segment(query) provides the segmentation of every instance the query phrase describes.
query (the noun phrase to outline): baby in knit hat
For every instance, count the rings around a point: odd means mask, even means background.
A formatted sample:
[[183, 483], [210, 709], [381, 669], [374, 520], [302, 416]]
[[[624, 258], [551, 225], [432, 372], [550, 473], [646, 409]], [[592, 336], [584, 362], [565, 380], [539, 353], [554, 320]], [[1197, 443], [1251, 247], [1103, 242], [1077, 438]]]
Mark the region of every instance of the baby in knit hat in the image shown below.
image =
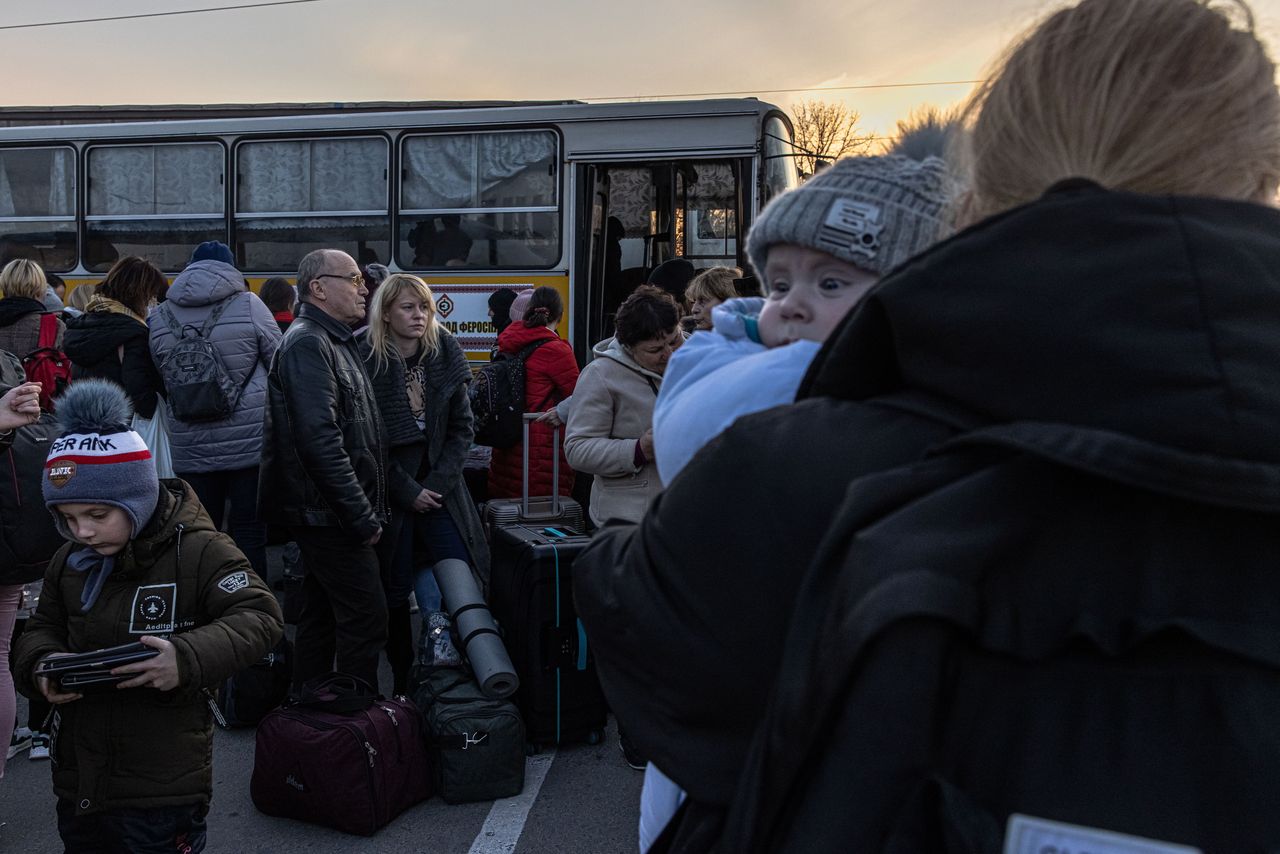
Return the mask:
[[[792, 402], [811, 361], [829, 335], [878, 280], [938, 240], [942, 233], [948, 190], [948, 171], [940, 156], [925, 156], [923, 160], [892, 153], [883, 156], [847, 158], [836, 162], [798, 188], [780, 196], [765, 208], [748, 234], [748, 255], [768, 297], [732, 299], [712, 309], [713, 330], [695, 333], [671, 359], [654, 411], [654, 444], [660, 476], [668, 484], [700, 448], [743, 415]], [[933, 134], [939, 154], [945, 135]]]
[[[654, 408], [653, 426], [655, 456], [661, 480], [668, 485], [702, 447], [744, 415], [793, 402], [806, 370], [828, 336], [878, 280], [938, 240], [942, 233], [948, 190], [948, 170], [940, 156], [910, 157], [894, 153], [883, 156], [841, 159], [798, 188], [778, 197], [766, 207], [748, 233], [748, 256], [768, 296], [731, 299], [712, 309], [713, 329], [695, 332], [671, 358]], [[651, 763], [646, 770], [641, 802], [640, 849], [646, 851], [680, 805], [684, 792]], [[909, 146], [918, 152], [927, 134], [940, 155], [946, 135], [932, 126], [899, 141], [898, 151]]]
[[[280, 638], [283, 628], [278, 602], [228, 536], [216, 530], [191, 488], [182, 479], [159, 480], [149, 447], [130, 426], [133, 414], [124, 390], [109, 381], [88, 379], [74, 382], [58, 401], [59, 438], [52, 442], [44, 472], [43, 498], [67, 542], [49, 563], [39, 605], [13, 652], [14, 678], [24, 695], [45, 697], [53, 705], [51, 753], [59, 830], [67, 850], [146, 850], [201, 851], [205, 843], [204, 819], [211, 794], [212, 689], [262, 657]], [[124, 681], [82, 693], [34, 672], [44, 659], [135, 642], [157, 651], [155, 657], [112, 669]]]

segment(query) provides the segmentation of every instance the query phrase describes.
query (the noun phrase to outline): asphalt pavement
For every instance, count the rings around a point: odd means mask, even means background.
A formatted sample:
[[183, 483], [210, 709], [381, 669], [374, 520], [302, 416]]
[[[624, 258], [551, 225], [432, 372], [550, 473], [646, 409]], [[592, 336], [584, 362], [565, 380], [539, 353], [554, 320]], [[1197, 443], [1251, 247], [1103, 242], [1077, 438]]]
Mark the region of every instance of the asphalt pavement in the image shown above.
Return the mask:
[[[520, 797], [500, 801], [448, 806], [437, 796], [407, 811], [371, 838], [351, 836], [327, 828], [263, 815], [251, 803], [248, 785], [253, 765], [254, 730], [217, 730], [214, 740], [214, 793], [208, 820], [209, 852], [268, 854], [301, 851], [316, 854], [335, 852], [428, 852], [432, 854], [534, 854], [557, 852], [577, 854], [633, 854], [636, 850], [639, 793], [642, 775], [623, 764], [613, 726], [602, 744], [565, 747], [528, 758], [525, 790]], [[48, 761], [29, 761], [25, 752], [10, 761], [0, 784], [0, 852], [19, 854], [52, 854], [63, 851], [56, 830], [55, 806]], [[25, 721], [25, 701], [20, 702], [20, 720]]]
[[[623, 763], [612, 718], [602, 744], [565, 746], [526, 759], [526, 787], [520, 796], [500, 801], [448, 806], [437, 796], [408, 810], [371, 838], [358, 837], [310, 824], [265, 816], [254, 808], [248, 792], [255, 747], [254, 729], [216, 730], [214, 740], [214, 791], [208, 822], [208, 851], [240, 854], [306, 851], [310, 854], [334, 852], [423, 852], [427, 854], [634, 854], [637, 849], [638, 800], [643, 775]], [[55, 806], [48, 761], [30, 761], [24, 752], [8, 762], [5, 777], [0, 780], [0, 852], [19, 854], [52, 854], [63, 850], [56, 829]], [[19, 697], [19, 721], [26, 723], [26, 700]], [[382, 684], [390, 685], [390, 673], [384, 662]], [[277, 565], [274, 553], [272, 575], [276, 577]]]

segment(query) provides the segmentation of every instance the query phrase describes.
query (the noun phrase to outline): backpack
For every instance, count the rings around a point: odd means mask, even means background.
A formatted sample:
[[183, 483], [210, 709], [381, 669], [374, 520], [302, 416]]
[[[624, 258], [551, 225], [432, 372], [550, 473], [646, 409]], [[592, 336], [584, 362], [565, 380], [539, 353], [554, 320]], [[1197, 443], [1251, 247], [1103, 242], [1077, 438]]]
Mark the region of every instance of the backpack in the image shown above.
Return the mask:
[[[677, 850], [709, 829], [720, 851], [822, 850], [821, 837], [877, 839], [858, 849], [878, 852], [1191, 851], [1166, 845], [1096, 845], [1098, 831], [1173, 840], [1214, 851], [1263, 850], [1280, 837], [1280, 819], [1257, 806], [1280, 793], [1274, 769], [1280, 746], [1268, 713], [1280, 706], [1280, 655], [1264, 625], [1238, 598], [1255, 588], [1247, 581], [1222, 584], [1238, 603], [1204, 602], [1176, 590], [1196, 557], [1158, 588], [1144, 588], [1140, 576], [1199, 541], [1211, 554], [1214, 535], [1240, 547], [1204, 564], [1208, 578], [1262, 578], [1269, 571], [1270, 517], [1183, 500], [1072, 466], [1070, 440], [1094, 450], [1115, 439], [1104, 431], [1044, 424], [1014, 424], [978, 429], [937, 447], [923, 460], [854, 480], [795, 602], [770, 712], [758, 728], [724, 832], [715, 829], [717, 805], [691, 805], [660, 851]], [[858, 803], [847, 821], [824, 823], [831, 809]], [[853, 756], [863, 759], [862, 783], [846, 775]], [[1205, 700], [1215, 688], [1233, 697], [1221, 706]], [[1056, 837], [1043, 835], [1048, 822], [1063, 822]], [[1274, 595], [1274, 585], [1257, 585], [1258, 599]], [[1143, 563], [1151, 543], [1166, 553]], [[1071, 581], [1073, 567], [1088, 575], [1085, 583]], [[1122, 614], [1133, 602], [1145, 603], [1140, 613]], [[1114, 587], [1096, 588], [1102, 578], [1115, 578]]]
[[468, 392], [475, 425], [474, 443], [497, 448], [512, 447], [521, 441], [523, 433], [523, 415], [526, 411], [525, 386], [525, 364], [531, 353], [551, 339], [545, 339], [529, 344], [514, 354], [500, 353], [488, 364], [480, 368], [471, 384]]
[[175, 344], [159, 366], [166, 390], [170, 411], [177, 420], [192, 423], [223, 420], [231, 416], [256, 368], [250, 370], [243, 383], [238, 388], [230, 378], [220, 354], [207, 336], [235, 297], [228, 297], [217, 304], [200, 329], [191, 324], [179, 325], [170, 306], [162, 305], [157, 311], [175, 337]]
[[41, 409], [46, 412], [54, 412], [54, 400], [71, 383], [72, 363], [65, 353], [55, 347], [57, 335], [57, 316], [53, 313], [41, 313], [37, 348], [21, 359], [27, 381], [42, 383], [39, 398]]

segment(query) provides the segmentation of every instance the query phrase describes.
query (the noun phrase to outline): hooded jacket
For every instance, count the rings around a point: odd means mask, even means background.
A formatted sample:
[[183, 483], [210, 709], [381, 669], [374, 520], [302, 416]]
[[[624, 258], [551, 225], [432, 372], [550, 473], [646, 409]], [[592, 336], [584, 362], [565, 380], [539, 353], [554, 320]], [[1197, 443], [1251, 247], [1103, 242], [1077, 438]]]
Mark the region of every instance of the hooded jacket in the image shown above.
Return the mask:
[[[134, 641], [142, 634], [168, 635], [177, 652], [180, 686], [164, 693], [148, 688], [93, 693], [56, 708], [51, 749], [55, 793], [76, 803], [77, 814], [124, 807], [145, 807], [208, 802], [212, 793], [212, 714], [201, 689], [212, 689], [261, 658], [280, 639], [284, 624], [275, 598], [227, 535], [216, 531], [192, 490], [182, 480], [161, 480], [160, 500], [151, 519], [122, 553], [89, 612], [81, 611], [80, 600], [87, 575], [66, 568], [67, 556], [76, 545], [69, 542], [50, 562], [38, 608], [14, 649], [14, 675], [17, 686], [28, 697], [40, 696], [32, 671], [41, 659], [54, 652], [85, 652]], [[155, 602], [159, 609], [143, 611], [142, 602]]]
[[63, 350], [73, 363], [73, 379], [96, 377], [110, 380], [124, 387], [136, 414], [146, 418], [153, 417], [163, 383], [150, 353], [147, 324], [117, 301], [95, 294], [84, 313], [67, 321]]
[[595, 474], [590, 505], [591, 518], [599, 525], [610, 519], [637, 521], [643, 516], [651, 500], [662, 488], [655, 460], [646, 460], [640, 465], [636, 465], [638, 440], [652, 425], [655, 404], [663, 377], [640, 366], [613, 337], [595, 344], [593, 351], [594, 359], [582, 373], [566, 425], [565, 451], [574, 469]]
[[[607, 531], [580, 559], [574, 589], [609, 698], [628, 734], [692, 797], [669, 850], [802, 851], [952, 850], [944, 840], [967, 831], [976, 851], [998, 850], [1004, 821], [1016, 812], [1224, 851], [1262, 850], [1279, 839], [1280, 737], [1270, 723], [1280, 711], [1276, 558], [1280, 553], [1280, 400], [1273, 377], [1280, 347], [1280, 212], [1240, 202], [1128, 195], [1077, 185], [978, 225], [910, 262], [871, 292], [818, 355], [797, 405], [744, 418], [695, 458], [638, 529]], [[697, 548], [676, 550], [690, 508], [739, 502], [744, 495], [769, 507], [760, 526], [702, 516]], [[710, 734], [710, 697], [721, 698], [724, 732]], [[714, 477], [764, 449], [746, 476]], [[675, 671], [675, 685], [654, 684], [654, 673]], [[787, 533], [788, 559], [770, 541]]]
[[156, 310], [150, 321], [150, 348], [155, 364], [161, 367], [178, 341], [165, 317], [170, 314], [180, 329], [188, 325], [200, 330], [216, 306], [225, 300], [232, 300], [206, 337], [215, 348], [230, 379], [237, 389], [243, 388], [233, 413], [227, 419], [211, 422], [189, 423], [171, 417], [169, 426], [173, 469], [176, 474], [240, 470], [257, 466], [261, 459], [263, 422], [266, 403], [268, 369], [282, 335], [269, 310], [256, 295], [249, 292], [244, 277], [231, 264], [206, 259], [189, 265], [170, 285], [165, 303]]
[[[569, 344], [558, 337], [553, 329], [545, 326], [526, 327], [523, 322], [513, 322], [498, 335], [499, 352], [513, 354], [536, 341], [547, 341], [530, 354], [525, 364], [525, 397], [527, 412], [546, 411], [574, 393], [579, 377], [578, 365]], [[522, 495], [523, 446], [518, 444], [509, 448], [495, 448], [492, 455], [488, 485], [489, 498], [514, 498]], [[532, 423], [530, 427], [530, 496], [547, 496], [552, 494], [552, 430], [544, 424]], [[567, 496], [573, 492], [574, 473], [565, 457], [565, 444], [562, 440], [561, 448], [559, 494]]]
[[[42, 315], [47, 312], [44, 304], [36, 300], [20, 297], [7, 297], [0, 300], [0, 349], [15, 354], [21, 359], [37, 348]], [[54, 346], [57, 350], [62, 348], [65, 326], [59, 317], [56, 322], [57, 332]]]

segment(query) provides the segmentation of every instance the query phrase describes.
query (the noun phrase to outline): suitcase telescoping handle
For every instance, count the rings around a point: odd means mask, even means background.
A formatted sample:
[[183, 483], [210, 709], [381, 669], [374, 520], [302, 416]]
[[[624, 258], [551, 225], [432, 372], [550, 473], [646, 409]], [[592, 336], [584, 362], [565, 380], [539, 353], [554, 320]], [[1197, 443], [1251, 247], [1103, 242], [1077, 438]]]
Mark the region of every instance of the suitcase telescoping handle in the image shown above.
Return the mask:
[[[523, 413], [523, 458], [522, 481], [522, 511], [524, 519], [532, 518], [530, 508], [530, 423], [543, 413]], [[557, 517], [561, 514], [559, 487], [560, 426], [555, 424], [552, 428], [552, 469], [551, 494], [551, 510], [547, 518]]]

